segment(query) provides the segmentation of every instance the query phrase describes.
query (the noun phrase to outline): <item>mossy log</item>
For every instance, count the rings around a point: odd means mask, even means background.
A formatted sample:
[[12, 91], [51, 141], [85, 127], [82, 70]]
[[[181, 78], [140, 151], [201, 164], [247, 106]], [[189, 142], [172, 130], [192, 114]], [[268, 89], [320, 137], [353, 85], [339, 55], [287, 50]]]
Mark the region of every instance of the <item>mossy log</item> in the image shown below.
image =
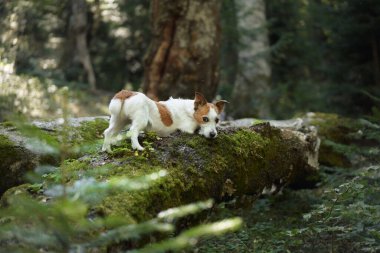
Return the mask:
[[0, 195], [5, 191], [10, 188], [17, 185], [23, 183], [25, 173], [34, 169], [38, 163], [37, 156], [32, 152], [23, 146], [11, 140], [8, 136], [0, 134], [0, 172], [1, 176], [0, 181]]
[[[47, 154], [41, 151], [36, 145], [30, 137], [18, 129], [22, 123], [2, 122], [0, 126], [0, 195], [9, 188], [22, 184], [25, 180], [25, 173], [32, 171], [40, 164], [58, 165], [60, 161], [58, 154]], [[70, 138], [68, 141], [73, 146], [80, 145], [84, 143], [92, 142], [101, 138], [102, 133], [108, 124], [107, 120], [103, 117], [88, 117], [84, 118], [70, 119], [69, 124]], [[28, 132], [33, 131], [37, 137], [41, 135], [49, 138], [49, 141], [57, 143], [61, 141], [59, 131], [62, 126], [62, 122], [58, 121], [43, 122], [36, 121], [31, 124], [35, 129], [28, 128]], [[73, 158], [81, 156], [85, 152], [76, 152], [71, 154], [70, 153], [68, 158]]]
[[[319, 159], [319, 163], [326, 166], [349, 167], [362, 163], [364, 160], [375, 163], [380, 162], [380, 152], [378, 148], [380, 144], [380, 125], [374, 123], [362, 118], [357, 119], [353, 118], [344, 117], [336, 114], [315, 112], [309, 112], [296, 118], [288, 120], [279, 120], [281, 121], [271, 120], [267, 121], [271, 126], [283, 129], [287, 129], [295, 131], [307, 131], [309, 137], [312, 132], [320, 138]], [[263, 122], [262, 120], [251, 118], [246, 118], [228, 122], [222, 122], [226, 126], [245, 127], [249, 126], [254, 122]], [[362, 147], [372, 147], [370, 149]]]
[[[263, 123], [246, 128], [227, 127], [220, 129], [218, 138], [210, 140], [198, 135], [193, 135], [177, 133], [170, 137], [157, 140], [155, 136], [147, 135], [142, 140], [151, 150], [138, 154], [130, 150], [129, 141], [121, 147], [114, 149], [114, 154], [91, 155], [82, 159], [80, 166], [90, 168], [106, 166], [113, 175], [137, 176], [164, 169], [169, 173], [165, 178], [145, 191], [129, 193], [122, 193], [109, 197], [97, 209], [107, 215], [120, 215], [126, 217], [130, 217], [132, 222], [145, 220], [153, 217], [161, 210], [201, 200], [212, 198], [218, 202], [235, 197], [250, 195], [258, 197], [266, 189], [279, 190], [284, 186], [290, 184], [298, 187], [314, 185], [318, 178], [317, 151], [317, 137], [310, 133], [308, 134], [272, 127], [267, 123]], [[72, 169], [80, 165], [75, 160], [72, 164]], [[89, 166], [82, 166], [85, 162]]]
[[[364, 160], [370, 162], [379, 163], [380, 152], [378, 148], [380, 144], [380, 126], [365, 119], [359, 119], [344, 117], [336, 114], [322, 113], [314, 113], [310, 112], [298, 119], [301, 120], [303, 126], [314, 126], [316, 129], [321, 140], [321, 145], [320, 149], [319, 160], [322, 165], [344, 167], [356, 166], [358, 164], [362, 164]], [[363, 148], [364, 147], [371, 147], [371, 149]]]
[[[220, 128], [218, 137], [212, 140], [206, 139], [199, 135], [191, 135], [178, 132], [167, 138], [159, 138], [151, 132], [141, 136], [141, 141], [147, 150], [140, 152], [132, 151], [129, 140], [122, 142], [121, 146], [113, 147], [113, 154], [100, 153], [101, 137], [95, 133], [96, 147], [87, 154], [79, 158], [67, 160], [64, 165], [66, 170], [83, 171], [98, 169], [104, 169], [108, 172], [99, 176], [98, 180], [106, 180], [110, 176], [118, 175], [132, 177], [143, 175], [163, 169], [167, 170], [167, 176], [146, 190], [137, 192], [126, 192], [117, 194], [107, 198], [98, 206], [97, 211], [109, 215], [119, 215], [130, 218], [131, 222], [138, 222], [154, 217], [159, 211], [192, 202], [212, 198], [219, 201], [247, 195], [257, 197], [266, 189], [270, 189], [275, 192], [290, 184], [297, 187], [309, 186], [316, 182], [318, 175], [318, 139], [314, 132], [309, 130], [295, 131], [288, 127], [280, 128], [273, 127], [268, 123], [262, 123], [248, 127], [237, 127], [225, 125]], [[46, 125], [37, 125], [50, 131]], [[101, 130], [95, 127], [96, 133]], [[88, 127], [86, 133], [91, 134]]]

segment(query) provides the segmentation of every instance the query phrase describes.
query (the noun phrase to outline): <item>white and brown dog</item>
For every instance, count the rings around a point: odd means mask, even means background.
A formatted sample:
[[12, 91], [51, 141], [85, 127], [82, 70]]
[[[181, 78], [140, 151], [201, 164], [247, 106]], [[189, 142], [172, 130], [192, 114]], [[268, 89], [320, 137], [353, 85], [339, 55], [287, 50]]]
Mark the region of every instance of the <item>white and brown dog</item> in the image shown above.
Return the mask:
[[139, 132], [145, 130], [151, 130], [157, 133], [158, 136], [165, 137], [177, 130], [188, 133], [193, 133], [198, 129], [200, 134], [208, 138], [215, 138], [217, 134], [216, 126], [219, 121], [219, 117], [227, 101], [221, 100], [214, 103], [208, 103], [201, 93], [195, 92], [195, 100], [185, 99], [175, 99], [171, 98], [166, 101], [155, 102], [142, 93], [124, 90], [116, 94], [110, 102], [109, 109], [111, 116], [109, 126], [104, 133], [105, 138], [102, 150], [110, 152], [112, 139], [131, 121], [131, 125], [129, 132], [133, 149], [142, 150], [144, 149], [138, 141]]

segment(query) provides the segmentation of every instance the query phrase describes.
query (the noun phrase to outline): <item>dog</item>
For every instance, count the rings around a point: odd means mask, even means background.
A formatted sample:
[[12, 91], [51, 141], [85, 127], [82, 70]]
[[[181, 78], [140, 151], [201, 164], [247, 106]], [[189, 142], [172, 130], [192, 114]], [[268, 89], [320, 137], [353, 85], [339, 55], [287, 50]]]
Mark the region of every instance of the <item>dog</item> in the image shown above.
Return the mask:
[[178, 130], [183, 132], [192, 134], [199, 129], [199, 134], [211, 139], [217, 137], [216, 125], [219, 123], [221, 114], [227, 101], [223, 100], [216, 101], [215, 103], [208, 103], [204, 96], [200, 93], [196, 91], [194, 100], [186, 99], [175, 99], [171, 98], [166, 101], [155, 102], [142, 93], [126, 90], [122, 90], [114, 96], [109, 105], [109, 109], [111, 116], [109, 126], [104, 132], [104, 141], [102, 151], [111, 152], [111, 145], [115, 136], [129, 123], [131, 123], [129, 133], [133, 149], [141, 151], [145, 149], [139, 144], [138, 137], [140, 131], [149, 130], [156, 132], [158, 136], [165, 137]]

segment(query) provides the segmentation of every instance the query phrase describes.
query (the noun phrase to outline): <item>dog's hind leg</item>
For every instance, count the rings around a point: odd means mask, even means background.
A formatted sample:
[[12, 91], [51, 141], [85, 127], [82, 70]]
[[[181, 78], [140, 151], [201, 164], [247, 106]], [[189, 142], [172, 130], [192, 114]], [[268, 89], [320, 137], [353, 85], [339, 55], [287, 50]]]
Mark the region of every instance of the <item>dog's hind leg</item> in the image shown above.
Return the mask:
[[111, 115], [109, 126], [104, 132], [104, 140], [102, 148], [102, 152], [103, 151], [111, 152], [111, 147], [112, 137], [117, 133], [116, 130], [116, 126], [119, 125], [117, 121], [118, 121], [117, 116], [115, 115]]
[[132, 124], [130, 128], [131, 140], [132, 148], [135, 149], [140, 150], [140, 151], [145, 149], [139, 144], [138, 139], [139, 132], [145, 129], [148, 123], [147, 112], [144, 111], [144, 109], [133, 115]]
[[126, 126], [127, 122], [125, 119], [121, 119], [117, 116], [111, 115], [110, 123], [108, 128], [104, 131], [104, 141], [102, 149], [102, 151], [105, 151], [110, 152], [111, 150], [110, 146], [112, 145], [110, 144], [114, 144], [119, 140], [116, 140], [116, 137], [119, 132]]
[[[125, 126], [126, 124], [126, 120], [124, 116], [121, 111], [121, 107], [123, 106], [123, 103], [120, 105], [111, 102], [110, 108], [111, 116], [109, 124], [109, 126], [104, 132], [104, 141], [103, 145], [102, 150], [103, 151], [111, 152], [111, 144], [113, 141], [114, 136], [120, 132]], [[118, 106], [119, 108], [116, 107]]]

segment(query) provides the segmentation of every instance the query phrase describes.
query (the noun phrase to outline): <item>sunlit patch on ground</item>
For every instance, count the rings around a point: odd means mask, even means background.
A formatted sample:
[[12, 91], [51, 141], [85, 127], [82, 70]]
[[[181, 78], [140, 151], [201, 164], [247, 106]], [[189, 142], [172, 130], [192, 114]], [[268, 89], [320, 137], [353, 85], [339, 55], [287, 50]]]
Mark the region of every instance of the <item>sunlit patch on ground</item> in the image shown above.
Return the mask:
[[[35, 77], [23, 76], [12, 74], [13, 70], [12, 64], [2, 64], [0, 71], [0, 110], [1, 108], [0, 118], [5, 119], [12, 113], [20, 113], [26, 117], [42, 119], [49, 119], [62, 117], [61, 101], [62, 99], [62, 91], [67, 88], [56, 85], [53, 80], [45, 79], [43, 80]], [[76, 89], [68, 89], [67, 95], [68, 99], [67, 106], [71, 116], [78, 117], [82, 116], [103, 115], [107, 115], [107, 106], [109, 98], [107, 94], [103, 96], [95, 95]]]

